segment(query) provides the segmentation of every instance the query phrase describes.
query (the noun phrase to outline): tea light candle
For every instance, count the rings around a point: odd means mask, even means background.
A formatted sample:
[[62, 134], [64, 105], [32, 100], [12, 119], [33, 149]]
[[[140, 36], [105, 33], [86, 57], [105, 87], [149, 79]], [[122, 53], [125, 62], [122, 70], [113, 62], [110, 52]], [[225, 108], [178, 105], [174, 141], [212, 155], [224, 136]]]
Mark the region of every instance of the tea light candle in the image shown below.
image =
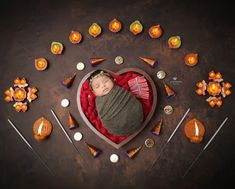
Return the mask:
[[196, 53], [190, 53], [186, 55], [184, 59], [186, 65], [191, 66], [195, 66], [198, 62], [198, 54]]
[[121, 23], [120, 23], [116, 18], [112, 20], [109, 24], [109, 30], [112, 32], [116, 33], [120, 31], [122, 27]]
[[26, 92], [24, 88], [16, 88], [14, 92], [14, 98], [15, 100], [21, 102], [19, 101], [23, 101], [26, 97]]
[[178, 48], [181, 46], [181, 40], [180, 36], [173, 36], [169, 38], [168, 41], [169, 48], [177, 49]]
[[46, 59], [44, 58], [37, 58], [39, 59], [35, 59], [35, 67], [38, 71], [42, 71], [46, 69], [48, 64]]
[[70, 36], [69, 34], [69, 39], [71, 43], [75, 44], [79, 44], [81, 42], [82, 38], [82, 36], [80, 32], [75, 31], [71, 31]]
[[160, 38], [162, 34], [162, 29], [160, 25], [159, 24], [151, 27], [150, 26], [149, 33], [150, 37], [153, 38]]
[[100, 26], [96, 23], [93, 23], [89, 28], [89, 34], [94, 37], [96, 37], [100, 35], [102, 30]]
[[130, 31], [135, 35], [140, 34], [142, 32], [143, 28], [143, 27], [139, 20], [137, 20], [133, 22], [130, 26]]
[[208, 93], [212, 95], [213, 96], [219, 95], [219, 94], [221, 91], [221, 87], [219, 83], [217, 82], [209, 82], [208, 87], [207, 85], [207, 89]]
[[62, 43], [56, 42], [52, 42], [51, 45], [51, 51], [52, 53], [57, 55], [61, 54], [63, 50], [63, 46]]

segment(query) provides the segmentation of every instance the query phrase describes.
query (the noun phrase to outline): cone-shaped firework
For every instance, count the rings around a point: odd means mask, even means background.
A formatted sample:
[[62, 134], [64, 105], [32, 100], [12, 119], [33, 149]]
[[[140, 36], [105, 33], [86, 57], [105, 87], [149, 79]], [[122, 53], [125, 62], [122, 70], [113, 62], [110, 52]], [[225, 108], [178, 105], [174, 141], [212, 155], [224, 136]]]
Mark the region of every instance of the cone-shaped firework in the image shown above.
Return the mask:
[[69, 114], [68, 117], [68, 125], [69, 129], [73, 129], [77, 127], [78, 127], [78, 123], [77, 122], [74, 118], [70, 112], [67, 114]]
[[176, 95], [172, 88], [170, 87], [166, 84], [164, 84], [165, 91], [168, 98]]
[[160, 135], [161, 128], [163, 124], [163, 120], [161, 119], [157, 124], [151, 131], [152, 134], [156, 135]]
[[101, 150], [100, 150], [94, 146], [85, 142], [85, 143], [87, 146], [92, 156], [95, 158], [101, 153]]
[[73, 74], [75, 75], [66, 78], [62, 81], [62, 85], [66, 87], [66, 88], [70, 88], [71, 87], [76, 76], [76, 73]]
[[138, 57], [141, 59], [146, 63], [152, 67], [154, 67], [157, 62], [155, 59], [143, 57]]
[[141, 150], [142, 146], [138, 146], [140, 147], [136, 147], [131, 149], [126, 152], [127, 156], [131, 159], [133, 159], [140, 150]]
[[95, 65], [100, 63], [106, 59], [100, 58], [90, 58], [89, 62], [92, 66], [96, 66]]

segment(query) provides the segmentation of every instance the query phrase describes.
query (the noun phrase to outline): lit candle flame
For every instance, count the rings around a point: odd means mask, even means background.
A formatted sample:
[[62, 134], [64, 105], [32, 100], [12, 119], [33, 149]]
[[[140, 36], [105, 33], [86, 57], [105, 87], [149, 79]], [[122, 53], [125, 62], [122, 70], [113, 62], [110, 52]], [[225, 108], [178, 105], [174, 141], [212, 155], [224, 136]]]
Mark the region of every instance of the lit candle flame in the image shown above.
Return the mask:
[[43, 120], [39, 126], [38, 130], [38, 134], [41, 135], [42, 133], [42, 129], [44, 121]]
[[199, 129], [197, 124], [195, 120], [195, 136], [199, 136]]

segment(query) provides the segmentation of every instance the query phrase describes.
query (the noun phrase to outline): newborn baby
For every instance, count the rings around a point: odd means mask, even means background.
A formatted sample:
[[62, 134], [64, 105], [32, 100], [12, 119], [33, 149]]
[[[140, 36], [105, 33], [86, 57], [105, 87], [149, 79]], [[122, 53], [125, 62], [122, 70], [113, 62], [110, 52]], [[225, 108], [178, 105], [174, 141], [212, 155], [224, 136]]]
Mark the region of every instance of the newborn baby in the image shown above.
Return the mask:
[[143, 112], [142, 105], [136, 97], [126, 90], [119, 86], [115, 85], [114, 80], [111, 75], [107, 72], [103, 70], [95, 70], [88, 79], [90, 84], [90, 87], [96, 97], [96, 108], [100, 119], [104, 127], [112, 134], [118, 136], [123, 136], [132, 134], [140, 129], [143, 121], [144, 116]]

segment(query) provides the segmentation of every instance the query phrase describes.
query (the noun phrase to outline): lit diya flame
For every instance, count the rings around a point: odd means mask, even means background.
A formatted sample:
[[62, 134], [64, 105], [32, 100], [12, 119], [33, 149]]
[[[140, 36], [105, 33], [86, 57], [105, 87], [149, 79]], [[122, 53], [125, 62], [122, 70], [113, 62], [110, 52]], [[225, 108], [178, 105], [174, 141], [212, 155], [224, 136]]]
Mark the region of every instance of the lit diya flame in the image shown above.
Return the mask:
[[140, 34], [142, 32], [143, 28], [143, 27], [139, 20], [137, 20], [133, 22], [130, 26], [130, 31], [135, 35]]
[[160, 25], [159, 24], [157, 25], [153, 25], [155, 26], [150, 27], [149, 32], [150, 37], [153, 38], [160, 38], [162, 34], [162, 29]]
[[112, 32], [116, 33], [120, 31], [122, 27], [121, 22], [119, 22], [116, 18], [112, 20], [109, 24], [109, 30]]
[[181, 46], [181, 40], [180, 36], [173, 36], [169, 38], [168, 41], [169, 48], [177, 49], [178, 48]]
[[63, 46], [62, 43], [56, 42], [52, 42], [51, 45], [51, 52], [56, 55], [57, 55], [61, 54], [63, 50]]
[[15, 101], [19, 101], [17, 102], [23, 101], [26, 97], [26, 92], [24, 88], [16, 88], [14, 92], [14, 97]]
[[96, 37], [100, 35], [102, 30], [100, 26], [96, 23], [93, 23], [89, 28], [89, 34], [94, 37]]
[[195, 135], [196, 137], [199, 136], [199, 130], [196, 120], [195, 122]]
[[191, 66], [195, 66], [198, 62], [198, 54], [196, 53], [190, 53], [186, 55], [184, 59], [186, 65]]
[[35, 59], [35, 67], [38, 71], [42, 71], [46, 69], [48, 64], [46, 59], [44, 58], [37, 58], [39, 59]]
[[80, 32], [75, 31], [71, 31], [70, 36], [69, 34], [69, 39], [71, 43], [75, 44], [79, 44], [81, 42], [82, 38], [82, 36]]
[[217, 82], [209, 82], [209, 83], [207, 87], [207, 91], [210, 95], [215, 96], [219, 95], [221, 91], [221, 87], [219, 83]]

